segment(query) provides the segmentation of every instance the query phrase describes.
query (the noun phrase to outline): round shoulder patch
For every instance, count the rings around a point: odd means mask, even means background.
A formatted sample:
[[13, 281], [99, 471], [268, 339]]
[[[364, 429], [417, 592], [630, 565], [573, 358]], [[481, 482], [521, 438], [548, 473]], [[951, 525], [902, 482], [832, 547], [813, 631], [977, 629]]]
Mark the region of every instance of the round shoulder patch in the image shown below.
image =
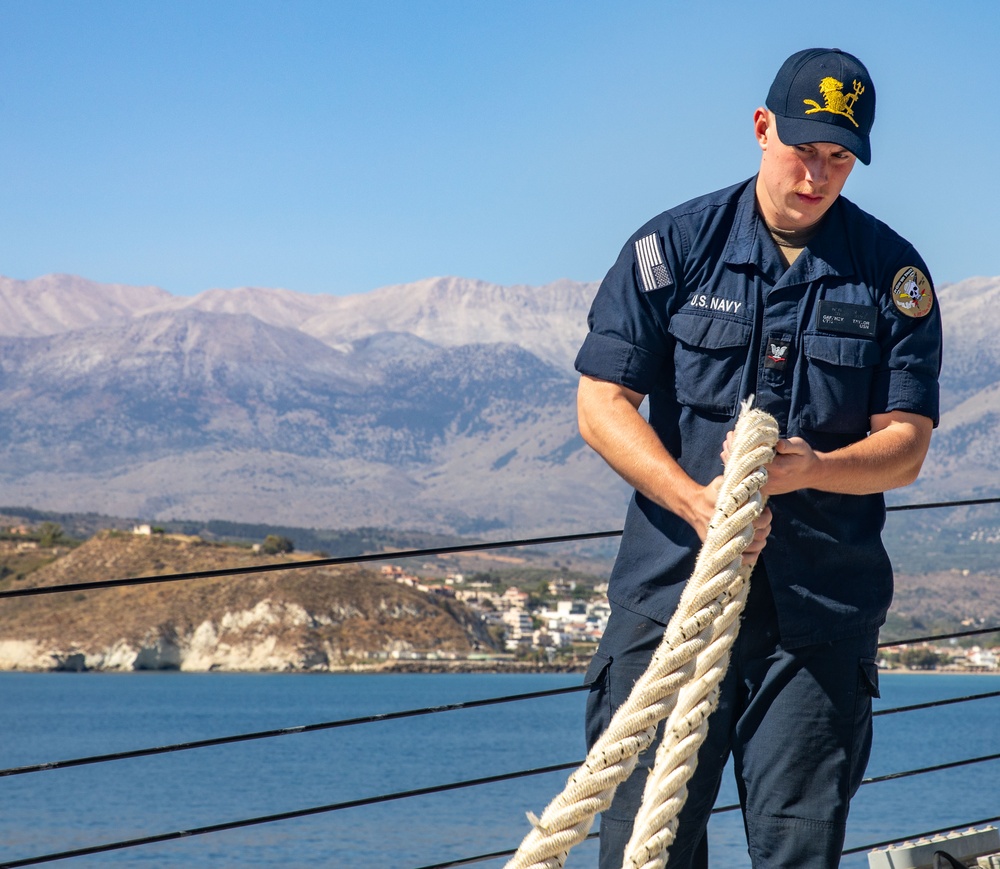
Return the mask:
[[929, 281], [920, 269], [914, 266], [906, 266], [899, 270], [894, 278], [891, 292], [893, 301], [897, 309], [906, 316], [917, 318], [926, 316], [931, 310], [933, 306], [933, 291]]

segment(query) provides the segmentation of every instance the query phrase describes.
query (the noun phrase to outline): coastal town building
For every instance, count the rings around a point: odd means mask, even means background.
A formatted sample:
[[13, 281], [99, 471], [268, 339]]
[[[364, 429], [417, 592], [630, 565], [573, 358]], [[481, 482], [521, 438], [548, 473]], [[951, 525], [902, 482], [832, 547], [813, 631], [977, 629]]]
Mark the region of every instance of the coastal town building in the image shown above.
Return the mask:
[[[602, 638], [610, 613], [606, 582], [580, 589], [578, 581], [558, 577], [541, 585], [527, 584], [538, 591], [533, 595], [517, 584], [498, 589], [497, 584], [486, 581], [469, 581], [461, 573], [452, 573], [439, 580], [427, 580], [398, 565], [386, 565], [381, 568], [382, 576], [425, 593], [451, 597], [467, 605], [500, 640], [506, 653], [513, 656], [544, 655], [552, 662], [561, 656], [586, 657]], [[946, 648], [926, 642], [899, 646], [881, 656], [877, 664], [883, 669], [940, 670], [954, 672], [1000, 672], [1000, 647], [990, 648], [953, 646]], [[396, 652], [392, 657], [426, 661], [428, 656], [412, 650]]]

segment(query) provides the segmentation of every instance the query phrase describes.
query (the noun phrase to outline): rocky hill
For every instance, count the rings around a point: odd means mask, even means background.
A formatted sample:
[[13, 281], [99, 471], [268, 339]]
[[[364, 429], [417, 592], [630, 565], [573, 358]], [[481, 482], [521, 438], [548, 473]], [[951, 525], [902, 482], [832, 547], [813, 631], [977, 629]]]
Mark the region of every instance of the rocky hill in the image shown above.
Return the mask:
[[[896, 574], [893, 602], [885, 624], [880, 633], [880, 640], [887, 641], [973, 630], [983, 630], [1000, 626], [1000, 570], [996, 566], [982, 572], [958, 569]], [[968, 642], [990, 646], [1000, 643], [1000, 632], [977, 636]]]
[[[452, 598], [401, 585], [373, 571], [350, 567], [294, 567], [304, 557], [254, 554], [249, 548], [207, 543], [195, 537], [102, 532], [78, 547], [36, 550], [0, 541], [0, 590], [40, 586], [67, 586], [105, 579], [245, 568], [260, 564], [288, 563], [289, 570], [111, 589], [0, 599], [0, 670], [124, 671], [141, 670], [311, 672], [418, 667], [470, 667], [469, 653], [499, 651], [477, 615]], [[1000, 626], [999, 570], [952, 570], [897, 574], [894, 602], [881, 637], [885, 641]], [[410, 652], [437, 656], [437, 664], [406, 662]], [[530, 565], [522, 565], [511, 576], [531, 576]], [[970, 642], [996, 643], [996, 633]]]
[[[126, 670], [147, 669], [281, 671], [318, 671], [349, 668], [352, 664], [377, 662], [400, 652], [415, 651], [464, 656], [475, 649], [493, 650], [493, 641], [478, 618], [460, 602], [395, 583], [374, 572], [353, 568], [299, 568], [281, 572], [7, 599], [0, 605], [0, 669]], [[133, 535], [106, 531], [21, 580], [14, 574], [0, 581], [0, 588], [61, 585], [105, 579], [235, 568], [276, 561], [281, 557], [257, 555], [245, 548], [207, 544], [195, 538]], [[293, 565], [295, 556], [284, 556]]]
[[1000, 278], [973, 278], [945, 287], [940, 293], [944, 326], [944, 360], [941, 379], [942, 421], [934, 436], [922, 480], [913, 494], [923, 491], [964, 493], [965, 498], [1000, 494], [1000, 455], [992, 448], [1000, 418], [1000, 345], [994, 331], [1000, 299]]

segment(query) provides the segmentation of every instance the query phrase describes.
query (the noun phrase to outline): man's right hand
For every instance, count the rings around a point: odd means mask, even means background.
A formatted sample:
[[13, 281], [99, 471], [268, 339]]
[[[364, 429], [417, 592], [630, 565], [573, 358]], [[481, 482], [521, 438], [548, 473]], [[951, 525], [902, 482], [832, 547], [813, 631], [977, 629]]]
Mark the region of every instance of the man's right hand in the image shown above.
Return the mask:
[[[704, 542], [714, 512], [722, 481], [721, 475], [702, 487], [682, 469], [638, 410], [644, 396], [619, 385], [582, 375], [578, 392], [578, 415], [581, 434], [586, 442], [601, 455], [616, 472], [639, 492], [684, 519]], [[770, 511], [766, 510], [754, 524], [754, 539], [744, 552], [744, 564], [754, 564], [763, 548], [770, 528]]]

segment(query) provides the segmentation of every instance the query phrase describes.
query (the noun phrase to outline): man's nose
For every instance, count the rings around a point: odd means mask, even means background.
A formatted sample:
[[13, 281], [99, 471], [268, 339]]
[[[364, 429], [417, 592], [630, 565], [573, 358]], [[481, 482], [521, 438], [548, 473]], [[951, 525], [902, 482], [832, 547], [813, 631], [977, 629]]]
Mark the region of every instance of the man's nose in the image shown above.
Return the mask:
[[822, 185], [826, 183], [828, 179], [829, 171], [827, 160], [821, 156], [816, 156], [806, 162], [807, 175], [810, 181], [817, 185]]

